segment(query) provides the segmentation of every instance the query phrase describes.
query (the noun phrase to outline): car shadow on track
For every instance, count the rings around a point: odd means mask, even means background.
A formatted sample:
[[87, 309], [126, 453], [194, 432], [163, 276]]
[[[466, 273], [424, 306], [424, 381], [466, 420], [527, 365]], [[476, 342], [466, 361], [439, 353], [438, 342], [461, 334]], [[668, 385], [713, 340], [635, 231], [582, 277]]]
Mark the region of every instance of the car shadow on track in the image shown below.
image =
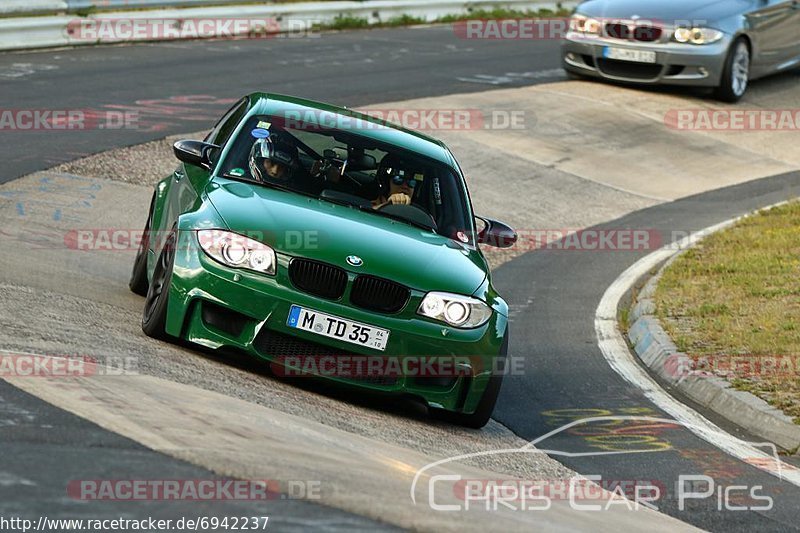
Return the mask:
[[195, 345], [182, 340], [177, 344], [199, 356], [209, 359], [266, 379], [288, 384], [302, 391], [340, 401], [368, 410], [415, 420], [427, 424], [448, 424], [438, 421], [429, 415], [427, 407], [421, 400], [406, 394], [381, 393], [363, 389], [354, 390], [352, 385], [341, 384], [321, 377], [305, 376], [287, 377], [278, 375], [273, 371], [269, 362], [258, 359], [249, 354], [230, 348], [222, 348], [215, 350]]

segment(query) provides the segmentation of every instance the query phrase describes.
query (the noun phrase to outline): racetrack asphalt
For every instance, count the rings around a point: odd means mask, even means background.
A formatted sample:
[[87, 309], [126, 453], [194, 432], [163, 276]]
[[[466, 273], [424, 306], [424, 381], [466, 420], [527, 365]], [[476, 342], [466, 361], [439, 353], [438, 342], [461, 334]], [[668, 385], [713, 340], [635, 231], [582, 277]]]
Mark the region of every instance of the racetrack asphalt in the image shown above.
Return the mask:
[[556, 41], [543, 41], [532, 47], [527, 41], [476, 41], [457, 39], [449, 25], [415, 29], [395, 29], [320, 34], [318, 38], [234, 40], [159, 43], [0, 54], [0, 93], [10, 109], [75, 109], [132, 112], [139, 114], [138, 129], [115, 130], [111, 136], [107, 130], [96, 129], [78, 132], [30, 131], [2, 134], [0, 183], [43, 168], [116, 147], [131, 145], [209, 126], [244, 93], [266, 90], [350, 106], [461, 92], [480, 91], [490, 87], [482, 76], [520, 74], [507, 82], [516, 86], [563, 79]]
[[[268, 86], [271, 90], [361, 106], [380, 102], [486, 89], [477, 76], [503, 76], [511, 72], [548, 72], [558, 66], [555, 42], [502, 42], [489, 45], [454, 40], [448, 28], [370, 31], [363, 35], [345, 32], [306, 41], [266, 43], [251, 41], [159, 44], [0, 55], [0, 91], [13, 96], [14, 108], [103, 108], [111, 106], [148, 110], [148, 131], [121, 131], [115, 136], [99, 131], [69, 135], [52, 132], [30, 132], [3, 136], [0, 152], [4, 162], [2, 181], [112, 147], [133, 144], [206, 125], [227, 107], [230, 101], [248, 90]], [[618, 377], [608, 366], [597, 348], [593, 324], [595, 308], [606, 287], [642, 254], [636, 252], [602, 253], [542, 250], [522, 256], [496, 270], [494, 281], [514, 307], [512, 353], [523, 354], [528, 365], [523, 376], [508, 376], [494, 417], [525, 439], [532, 439], [579, 415], [661, 414], [641, 393]], [[646, 454], [559, 460], [583, 474], [600, 474], [611, 480], [654, 480], [672, 488], [677, 474], [713, 473], [729, 482], [763, 486], [776, 500], [775, 508], [769, 512], [716, 511], [713, 498], [692, 506], [688, 513], [677, 510], [673, 492], [661, 510], [700, 527], [718, 531], [795, 529], [798, 523], [798, 490], [728, 457], [682, 429], [661, 427], [643, 432], [644, 441], [662, 444], [664, 451]], [[652, 228], [666, 234], [700, 228], [799, 193], [800, 179], [797, 174], [786, 174], [650, 207], [604, 225], [608, 228]], [[2, 384], [6, 408], [38, 412], [52, 408]], [[549, 448], [598, 450], [597, 441], [576, 434], [559, 437]], [[558, 76], [511, 76], [512, 86], [557, 80]], [[165, 104], [194, 114], [158, 116], [157, 108]], [[2, 72], [31, 72], [19, 78], [3, 77]], [[179, 100], [188, 95], [208, 95], [207, 99]], [[426, 31], [426, 39], [416, 39], [411, 31]], [[190, 55], [198, 58], [197, 65], [186, 59]], [[33, 442], [44, 435], [34, 431]], [[161, 59], [153, 65], [153, 53]]]
[[[544, 77], [514, 81], [520, 85], [561, 78], [553, 41], [532, 52], [518, 43], [490, 43], [481, 47], [454, 39], [449, 26], [408, 31], [404, 29], [360, 32], [327, 33], [316, 39], [217, 41], [147, 44], [0, 54], [0, 92], [9, 109], [70, 109], [137, 113], [137, 128], [109, 131], [97, 129], [75, 132], [32, 131], [0, 133], [1, 184], [28, 173], [105, 150], [161, 138], [166, 135], [209, 127], [243, 93], [263, 89], [350, 105], [364, 105], [396, 99], [483, 90], [487, 87], [483, 82], [458, 81], [479, 74], [503, 75], [510, 71], [546, 71]], [[131, 511], [130, 503], [104, 502], [102, 514], [95, 505], [87, 512], [85, 502], [64, 499], [64, 488], [70, 480], [85, 478], [90, 472], [97, 478], [114, 478], [113, 472], [135, 472], [140, 478], [171, 476], [188, 479], [207, 479], [211, 473], [156, 452], [123, 453], [124, 447], [138, 445], [36, 399], [1, 381], [3, 414], [0, 438], [7, 453], [0, 459], [2, 516], [37, 516], [51, 509], [51, 516], [109, 518]], [[293, 516], [301, 528], [339, 529], [378, 528], [382, 524], [344, 512], [301, 501], [290, 501], [291, 508], [282, 502], [276, 510], [272, 506], [215, 504], [207, 509], [208, 515], [232, 516], [267, 510], [270, 517], [289, 516], [280, 529], [291, 529]], [[169, 515], [192, 516], [198, 508], [190, 503], [187, 507], [172, 505]], [[20, 462], [14, 450], [30, 453], [31, 462]], [[71, 457], [66, 466], [57, 469], [58, 457]], [[149, 505], [155, 515], [162, 515], [163, 506]], [[142, 516], [145, 510], [137, 505], [136, 516]]]
[[[36, 525], [41, 517], [56, 519], [110, 520], [125, 517], [141, 520], [149, 517], [176, 522], [182, 518], [199, 519], [203, 517], [269, 517], [268, 527], [282, 531], [359, 531], [394, 530], [392, 526], [307, 500], [290, 498], [285, 493], [272, 495], [271, 499], [260, 501], [227, 500], [219, 501], [162, 500], [154, 498], [150, 501], [89, 501], [81, 499], [78, 487], [66, 495], [64, 487], [94, 480], [128, 479], [125, 473], [136, 472], [137, 480], [186, 480], [200, 482], [229, 479], [205, 469], [151, 450], [137, 443], [48, 404], [0, 380], [0, 436], [3, 452], [0, 456], [0, 515], [7, 519], [13, 517], [30, 520]], [[70, 528], [52, 526], [42, 531], [65, 531]]]
[[[510, 354], [524, 356], [526, 371], [521, 375], [506, 376], [495, 418], [525, 439], [533, 440], [577, 418], [604, 416], [641, 416], [671, 418], [610, 368], [597, 345], [595, 311], [605, 290], [629, 266], [651, 251], [593, 252], [570, 249], [557, 250], [557, 242], [552, 247], [525, 255], [501, 266], [493, 276], [502, 294], [509, 294], [512, 303], [530, 302], [513, 316]], [[600, 475], [609, 480], [652, 480], [667, 488], [668, 497], [658, 504], [661, 511], [710, 531], [784, 531], [798, 529], [799, 488], [730, 457], [684, 428], [631, 421], [611, 426], [617, 431], [614, 439], [604, 439], [597, 426], [585, 425], [550, 438], [545, 448], [579, 453], [652, 449], [652, 453], [633, 453], [604, 457], [564, 457], [559, 460], [584, 475]], [[666, 245], [705, 227], [800, 195], [800, 173], [796, 172], [708, 192], [638, 211], [586, 231], [644, 229], [665, 237], [661, 244]], [[719, 511], [725, 503], [713, 498], [689, 503], [685, 511], [678, 510], [677, 481], [679, 476], [707, 475], [715, 479], [718, 486], [740, 485], [765, 487], [760, 493], [774, 497], [775, 507], [768, 511]], [[762, 441], [718, 420], [730, 432], [749, 443]]]

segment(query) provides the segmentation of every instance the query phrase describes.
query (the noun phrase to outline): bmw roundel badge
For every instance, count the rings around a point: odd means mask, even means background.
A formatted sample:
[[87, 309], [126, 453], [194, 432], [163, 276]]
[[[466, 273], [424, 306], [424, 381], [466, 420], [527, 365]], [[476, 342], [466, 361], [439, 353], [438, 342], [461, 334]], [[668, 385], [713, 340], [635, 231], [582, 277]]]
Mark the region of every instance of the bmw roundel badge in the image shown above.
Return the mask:
[[358, 267], [363, 265], [363, 260], [359, 257], [355, 255], [351, 255], [346, 258], [347, 263], [351, 265], [351, 266]]

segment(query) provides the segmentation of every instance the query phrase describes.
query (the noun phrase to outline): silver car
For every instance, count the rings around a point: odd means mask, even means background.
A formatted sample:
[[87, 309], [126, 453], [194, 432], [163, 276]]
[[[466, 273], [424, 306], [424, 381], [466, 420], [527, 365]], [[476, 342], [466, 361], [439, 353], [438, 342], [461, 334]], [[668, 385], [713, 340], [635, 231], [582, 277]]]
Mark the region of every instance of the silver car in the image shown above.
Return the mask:
[[745, 94], [750, 80], [800, 66], [800, 0], [589, 0], [580, 3], [570, 21], [570, 27], [562, 46], [563, 67], [574, 77], [594, 77], [624, 82], [712, 87], [720, 100], [736, 102]]

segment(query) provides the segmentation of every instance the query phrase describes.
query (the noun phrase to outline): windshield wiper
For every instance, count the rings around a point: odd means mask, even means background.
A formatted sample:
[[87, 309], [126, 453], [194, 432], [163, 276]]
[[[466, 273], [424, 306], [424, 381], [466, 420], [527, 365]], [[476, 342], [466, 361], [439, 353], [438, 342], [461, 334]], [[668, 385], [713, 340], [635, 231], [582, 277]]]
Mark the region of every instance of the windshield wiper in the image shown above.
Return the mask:
[[332, 203], [338, 205], [355, 208], [360, 207], [357, 205], [352, 203], [345, 200], [333, 197], [320, 196], [315, 197], [320, 200]]
[[387, 218], [420, 228], [430, 232], [436, 233], [433, 227], [401, 216], [392, 214], [369, 207], [358, 206], [360, 210], [368, 212]]
[[305, 196], [316, 198], [317, 196], [308, 192], [272, 182], [260, 181], [255, 180], [241, 176], [235, 176], [227, 173], [222, 175], [223, 178], [234, 179], [232, 180], [268, 187], [287, 192], [291, 192]]

